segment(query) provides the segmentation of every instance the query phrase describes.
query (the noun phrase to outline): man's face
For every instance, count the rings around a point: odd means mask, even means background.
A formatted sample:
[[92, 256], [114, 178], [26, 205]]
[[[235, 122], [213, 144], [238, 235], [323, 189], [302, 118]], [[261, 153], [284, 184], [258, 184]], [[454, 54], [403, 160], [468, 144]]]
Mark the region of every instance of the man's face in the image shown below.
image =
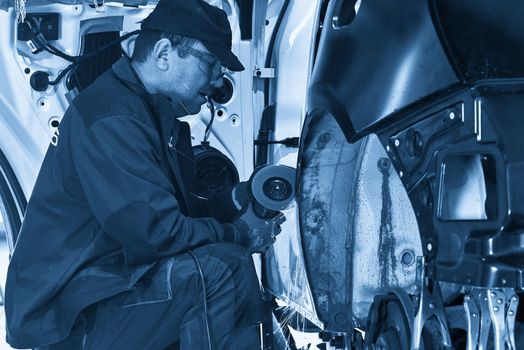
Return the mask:
[[206, 97], [212, 90], [212, 86], [219, 87], [222, 83], [222, 66], [215, 56], [210, 53], [202, 43], [198, 42], [191, 46], [178, 46], [173, 48], [169, 55], [170, 65], [170, 69], [165, 74], [163, 87], [164, 93], [170, 97], [173, 103], [178, 103], [189, 114], [195, 114], [199, 112], [203, 104], [207, 101]]

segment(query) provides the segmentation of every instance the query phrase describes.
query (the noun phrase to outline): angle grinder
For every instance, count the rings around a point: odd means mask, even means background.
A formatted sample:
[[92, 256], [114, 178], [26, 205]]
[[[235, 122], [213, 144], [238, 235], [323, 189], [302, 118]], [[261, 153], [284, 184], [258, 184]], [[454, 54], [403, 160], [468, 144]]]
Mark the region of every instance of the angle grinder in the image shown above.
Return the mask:
[[254, 209], [257, 215], [264, 218], [269, 218], [273, 217], [280, 211], [287, 209], [295, 199], [295, 192], [296, 170], [292, 167], [281, 165], [266, 165], [258, 167], [254, 171], [250, 183]]

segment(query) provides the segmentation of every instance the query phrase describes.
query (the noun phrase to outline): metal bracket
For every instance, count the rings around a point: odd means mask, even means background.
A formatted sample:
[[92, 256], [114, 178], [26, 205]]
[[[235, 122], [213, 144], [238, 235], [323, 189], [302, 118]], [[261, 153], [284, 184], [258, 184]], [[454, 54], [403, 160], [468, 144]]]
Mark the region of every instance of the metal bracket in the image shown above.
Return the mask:
[[498, 290], [492, 290], [487, 293], [488, 297], [488, 301], [489, 311], [493, 324], [494, 332], [494, 340], [495, 350], [505, 350], [505, 344], [508, 337], [507, 330], [505, 323], [505, 316], [506, 294]]
[[475, 293], [472, 293], [475, 298], [480, 310], [480, 328], [478, 348], [480, 350], [488, 350], [488, 343], [490, 332], [492, 325], [492, 321], [490, 316], [489, 307], [488, 303], [487, 290], [476, 290]]
[[468, 294], [464, 296], [464, 308], [466, 313], [467, 321], [467, 350], [476, 350], [479, 338], [480, 332], [480, 316], [478, 308], [474, 300], [471, 295]]
[[275, 76], [275, 69], [273, 68], [263, 68], [255, 67], [253, 71], [253, 76], [259, 78], [274, 78]]
[[506, 326], [508, 327], [509, 336], [509, 340], [512, 348], [516, 350], [515, 335], [515, 324], [519, 300], [517, 295], [512, 291], [510, 292], [514, 294], [509, 298], [509, 304], [507, 308], [506, 322]]
[[429, 318], [433, 317], [438, 321], [442, 338], [442, 344], [446, 347], [451, 347], [452, 344], [447, 323], [447, 320], [439, 286], [437, 281], [433, 281], [434, 284], [431, 292], [428, 287], [430, 282], [426, 274], [426, 266], [424, 257], [417, 257], [417, 283], [419, 290], [419, 295], [414, 300], [419, 303], [416, 307], [416, 311], [411, 338], [411, 350], [419, 350], [421, 345], [422, 330], [426, 322]]

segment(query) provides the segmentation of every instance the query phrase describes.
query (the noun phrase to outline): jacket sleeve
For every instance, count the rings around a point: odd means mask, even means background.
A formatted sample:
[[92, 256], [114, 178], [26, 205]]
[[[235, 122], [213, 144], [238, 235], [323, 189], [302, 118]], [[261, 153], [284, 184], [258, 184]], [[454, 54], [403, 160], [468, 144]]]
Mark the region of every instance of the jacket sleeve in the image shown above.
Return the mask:
[[107, 234], [122, 246], [126, 262], [131, 265], [144, 263], [170, 256], [208, 243], [222, 241], [224, 236], [224, 227], [213, 218], [194, 218], [183, 216], [175, 195], [175, 188], [162, 169], [165, 165], [160, 164], [162, 148], [156, 129], [133, 117], [123, 115], [107, 117], [96, 122], [88, 129], [85, 138], [77, 142], [71, 142], [75, 167], [90, 209]]
[[235, 205], [233, 197], [232, 192], [235, 188], [231, 188], [216, 193], [212, 195], [207, 203], [208, 208], [210, 215], [208, 215], [215, 218], [219, 221], [223, 223], [228, 222], [233, 222], [240, 214], [242, 210]]
[[241, 211], [234, 203], [232, 196], [233, 187], [227, 189], [211, 193], [204, 198], [198, 197], [192, 197], [194, 207], [198, 208], [199, 217], [211, 217], [217, 220], [221, 223], [230, 223], [237, 218]]

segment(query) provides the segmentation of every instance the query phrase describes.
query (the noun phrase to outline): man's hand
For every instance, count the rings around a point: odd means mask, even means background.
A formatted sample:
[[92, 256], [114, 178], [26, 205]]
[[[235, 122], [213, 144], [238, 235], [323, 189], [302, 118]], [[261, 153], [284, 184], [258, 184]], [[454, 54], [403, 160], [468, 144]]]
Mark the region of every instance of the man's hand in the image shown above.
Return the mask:
[[277, 236], [281, 231], [280, 225], [286, 220], [285, 216], [280, 212], [272, 218], [260, 218], [255, 212], [253, 208], [253, 204], [249, 203], [238, 219], [237, 219], [232, 223], [239, 232], [238, 243], [247, 248], [250, 253], [265, 253], [275, 241]]

